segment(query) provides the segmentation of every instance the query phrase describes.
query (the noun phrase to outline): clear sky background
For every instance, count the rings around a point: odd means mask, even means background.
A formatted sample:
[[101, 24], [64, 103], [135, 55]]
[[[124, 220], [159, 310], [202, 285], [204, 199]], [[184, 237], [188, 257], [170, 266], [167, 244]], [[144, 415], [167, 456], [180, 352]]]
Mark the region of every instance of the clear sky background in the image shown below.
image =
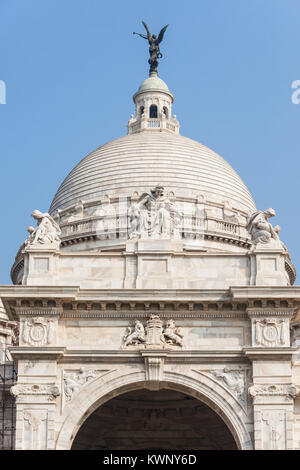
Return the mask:
[[132, 96], [148, 73], [148, 48], [145, 40], [132, 35], [133, 31], [144, 32], [140, 20], [146, 20], [152, 33], [158, 33], [163, 25], [170, 23], [161, 49], [165, 57], [160, 61], [159, 73], [175, 96], [174, 110], [181, 125], [181, 133], [210, 147], [228, 161], [243, 179], [253, 196], [258, 209], [275, 208], [277, 215], [271, 222], [281, 225], [281, 238], [288, 247], [295, 265], [300, 273], [300, 250], [299, 245], [300, 106], [292, 103], [292, 82], [300, 78], [300, 0], [131, 0], [0, 0], [0, 79], [6, 82], [8, 104], [0, 105], [1, 219], [0, 284], [10, 284], [10, 269], [19, 246], [27, 236], [27, 226], [33, 224], [30, 214], [33, 209], [47, 211], [58, 187], [69, 171], [88, 153], [108, 141], [126, 134], [126, 124], [133, 110]]

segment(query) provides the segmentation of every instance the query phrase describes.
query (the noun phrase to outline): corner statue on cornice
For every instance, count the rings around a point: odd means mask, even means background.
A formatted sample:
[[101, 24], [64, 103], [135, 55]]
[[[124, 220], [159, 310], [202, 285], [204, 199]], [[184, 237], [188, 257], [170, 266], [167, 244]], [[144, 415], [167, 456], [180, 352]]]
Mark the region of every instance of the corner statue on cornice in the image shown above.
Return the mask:
[[271, 208], [264, 211], [259, 211], [252, 214], [248, 219], [246, 227], [250, 234], [254, 247], [259, 243], [266, 244], [270, 243], [273, 240], [279, 241], [280, 245], [282, 245], [279, 239], [280, 226], [273, 227], [271, 223], [267, 220], [276, 215], [275, 211]]
[[31, 226], [28, 227], [29, 236], [25, 242], [25, 247], [28, 248], [33, 246], [42, 245], [56, 249], [58, 249], [60, 244], [60, 238], [59, 236], [61, 233], [60, 227], [48, 213], [42, 213], [38, 210], [34, 210], [31, 215], [37, 222], [37, 227], [35, 228]]
[[157, 75], [158, 59], [164, 57], [160, 51], [159, 45], [162, 41], [166, 30], [168, 26], [163, 27], [157, 38], [155, 34], [151, 35], [149, 29], [146, 23], [142, 21], [147, 33], [147, 36], [139, 33], [134, 32], [133, 34], [139, 35], [141, 37], [148, 40], [150, 46], [149, 51], [150, 57], [148, 61], [150, 68], [149, 75]]

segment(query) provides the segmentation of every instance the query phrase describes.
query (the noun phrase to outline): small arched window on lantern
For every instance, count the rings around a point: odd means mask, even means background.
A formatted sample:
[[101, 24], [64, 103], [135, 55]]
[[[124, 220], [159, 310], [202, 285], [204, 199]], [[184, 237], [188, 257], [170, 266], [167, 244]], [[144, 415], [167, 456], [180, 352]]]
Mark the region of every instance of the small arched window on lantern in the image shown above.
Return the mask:
[[144, 113], [144, 106], [141, 106], [139, 110], [139, 114], [141, 118]]
[[149, 113], [149, 117], [152, 118], [156, 118], [158, 117], [157, 106], [155, 105], [151, 105], [150, 108]]
[[163, 113], [164, 117], [168, 119], [169, 117], [169, 112], [167, 107], [165, 105], [163, 108]]

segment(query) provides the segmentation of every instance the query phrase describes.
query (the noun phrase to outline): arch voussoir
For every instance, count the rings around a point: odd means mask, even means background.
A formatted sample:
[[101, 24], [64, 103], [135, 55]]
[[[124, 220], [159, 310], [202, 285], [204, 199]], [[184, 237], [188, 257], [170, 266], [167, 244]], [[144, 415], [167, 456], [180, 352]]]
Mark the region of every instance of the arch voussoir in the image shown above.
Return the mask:
[[[56, 445], [56, 450], [66, 450], [71, 448], [74, 439], [79, 429], [92, 412], [111, 399], [125, 393], [144, 388], [148, 388], [144, 372], [140, 370], [131, 371], [132, 369], [125, 372], [114, 371], [104, 377], [96, 378], [84, 387], [65, 408], [63, 415], [63, 419], [61, 428], [58, 434]], [[237, 405], [228, 391], [216, 384], [207, 377], [204, 378], [200, 376], [194, 377], [189, 376], [176, 372], [166, 372], [158, 385], [160, 389], [164, 388], [184, 393], [194, 397], [206, 404], [220, 416], [231, 432], [239, 449], [252, 449], [252, 443], [247, 426], [245, 413], [241, 413], [241, 409]]]

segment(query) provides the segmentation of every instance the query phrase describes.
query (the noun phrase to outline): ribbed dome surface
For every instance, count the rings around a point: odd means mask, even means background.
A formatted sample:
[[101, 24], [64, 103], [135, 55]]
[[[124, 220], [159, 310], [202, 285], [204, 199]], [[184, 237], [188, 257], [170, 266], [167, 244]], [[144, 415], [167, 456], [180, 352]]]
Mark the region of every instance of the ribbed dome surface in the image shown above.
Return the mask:
[[101, 197], [107, 194], [111, 196], [118, 195], [130, 195], [135, 191], [141, 192], [154, 187], [160, 182], [168, 191], [173, 191], [176, 196], [195, 196], [202, 194], [209, 200], [228, 201], [235, 207], [248, 211], [255, 211], [255, 204], [247, 188], [239, 176], [225, 160], [210, 149], [195, 141], [185, 137], [157, 131], [145, 131], [140, 133], [126, 136], [112, 141], [100, 147], [85, 157], [69, 174], [58, 189], [50, 208], [51, 214], [57, 209], [63, 209], [81, 200], [87, 200]]
[[143, 82], [140, 86], [138, 90], [138, 92], [146, 91], [151, 90], [160, 90], [169, 92], [169, 91], [168, 87], [164, 81], [157, 76], [151, 76], [144, 80]]

